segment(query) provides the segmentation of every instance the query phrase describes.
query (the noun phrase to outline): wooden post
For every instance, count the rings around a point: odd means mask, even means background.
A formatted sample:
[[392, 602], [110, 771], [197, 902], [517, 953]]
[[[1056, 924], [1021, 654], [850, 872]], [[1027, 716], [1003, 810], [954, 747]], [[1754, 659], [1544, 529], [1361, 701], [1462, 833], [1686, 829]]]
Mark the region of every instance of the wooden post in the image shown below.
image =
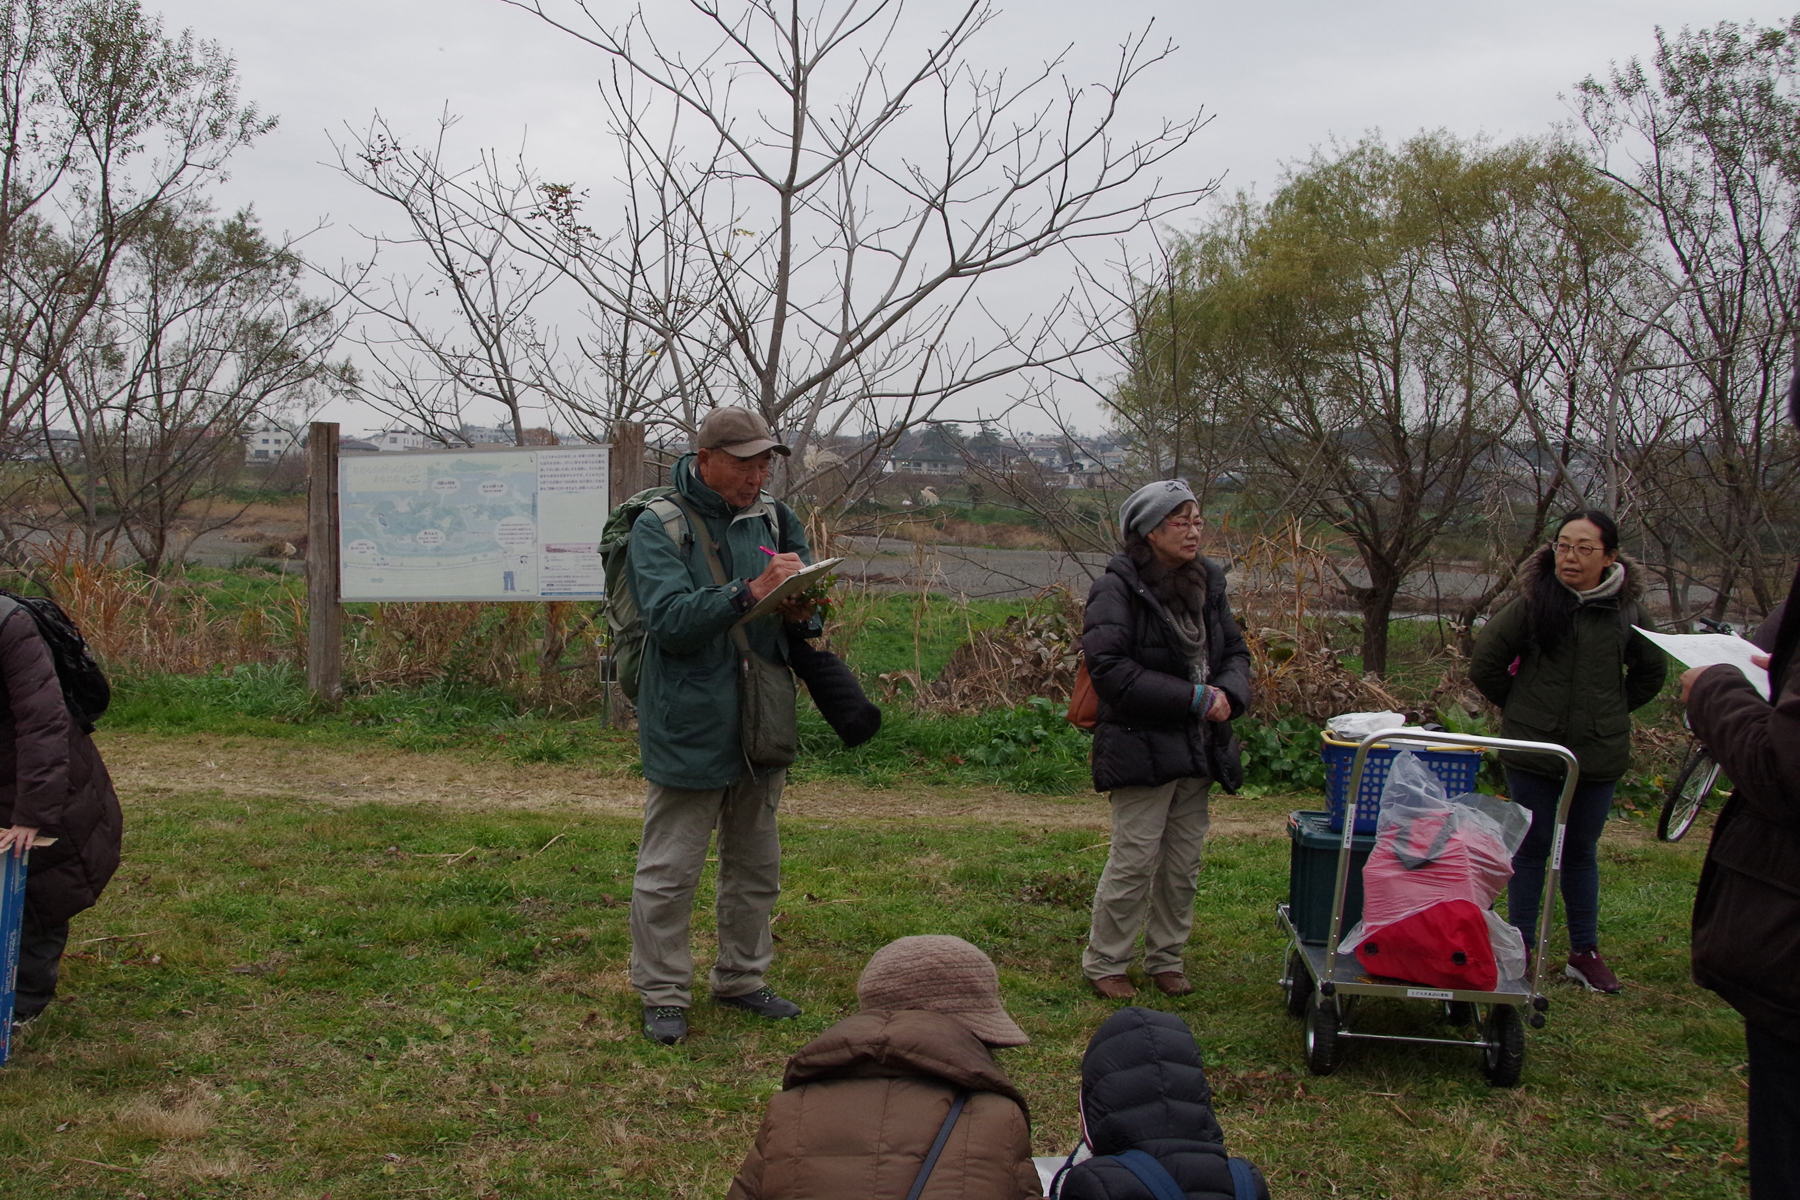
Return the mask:
[[609, 497], [610, 505], [614, 507], [645, 487], [645, 429], [642, 423], [619, 420], [613, 422], [610, 440], [610, 477]]
[[339, 602], [340, 590], [338, 476], [339, 424], [332, 422], [314, 422], [310, 425], [307, 451], [308, 469], [308, 539], [306, 555], [308, 631], [307, 679], [309, 691], [319, 702], [336, 705], [342, 697], [342, 610]]

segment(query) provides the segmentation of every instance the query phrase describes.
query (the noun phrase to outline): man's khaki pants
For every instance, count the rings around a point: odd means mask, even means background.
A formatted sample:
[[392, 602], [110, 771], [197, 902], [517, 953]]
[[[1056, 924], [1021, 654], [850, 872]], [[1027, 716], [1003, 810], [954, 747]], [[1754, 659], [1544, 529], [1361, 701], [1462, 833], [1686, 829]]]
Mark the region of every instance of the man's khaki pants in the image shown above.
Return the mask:
[[760, 989], [773, 952], [769, 918], [779, 895], [780, 847], [775, 815], [785, 781], [784, 769], [757, 776], [747, 773], [726, 788], [690, 791], [650, 783], [635, 876], [630, 918], [632, 941], [629, 978], [647, 1006], [692, 1006], [693, 963], [690, 936], [692, 905], [714, 829], [718, 831], [717, 954], [708, 984], [714, 997], [742, 995]]
[[1111, 791], [1112, 837], [1108, 858], [1093, 900], [1089, 941], [1083, 957], [1083, 971], [1090, 980], [1126, 973], [1140, 929], [1145, 943], [1144, 971], [1149, 975], [1182, 970], [1182, 954], [1192, 928], [1193, 906], [1204, 841], [1209, 827], [1208, 791], [1211, 781], [1206, 778], [1183, 778], [1155, 787], [1127, 787]]

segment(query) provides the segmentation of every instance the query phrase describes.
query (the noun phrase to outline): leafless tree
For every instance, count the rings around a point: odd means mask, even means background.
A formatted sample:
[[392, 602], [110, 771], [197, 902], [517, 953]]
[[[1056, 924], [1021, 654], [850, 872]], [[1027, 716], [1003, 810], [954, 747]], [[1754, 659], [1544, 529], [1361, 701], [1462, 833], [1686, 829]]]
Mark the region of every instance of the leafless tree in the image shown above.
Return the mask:
[[[568, 386], [552, 401], [567, 422], [598, 427], [623, 414], [685, 433], [716, 403], [753, 403], [798, 450], [783, 486], [804, 491], [816, 476], [866, 481], [869, 470], [846, 471], [840, 448], [850, 439], [891, 443], [900, 431], [935, 417], [950, 400], [997, 387], [1090, 348], [1067, 336], [1069, 305], [1060, 288], [1025, 318], [1008, 318], [986, 301], [986, 280], [1095, 238], [1114, 238], [1193, 204], [1211, 185], [1167, 185], [1156, 174], [1201, 128], [1199, 115], [1166, 120], [1141, 137], [1121, 133], [1126, 90], [1171, 53], [1141, 33], [1127, 40], [1105, 79], [1083, 87], [1066, 80], [1061, 59], [1021, 80], [972, 66], [969, 47], [997, 17], [987, 0], [970, 0], [909, 59], [921, 32], [900, 0], [838, 0], [807, 7], [794, 0], [694, 1], [614, 20], [579, 0], [507, 0], [597, 50], [610, 65], [601, 85], [620, 159], [616, 214], [578, 185], [491, 166], [455, 200], [520, 252], [559, 272], [589, 308], [590, 330], [570, 350], [594, 383], [592, 393]], [[378, 130], [352, 144], [348, 161], [390, 158]], [[872, 471], [879, 452], [856, 457]]]
[[[247, 212], [215, 221], [191, 204], [187, 213], [168, 212], [141, 227], [116, 264], [94, 314], [62, 359], [35, 413], [53, 474], [90, 558], [108, 560], [123, 542], [153, 574], [181, 564], [194, 539], [235, 519], [245, 507], [229, 498], [245, 464], [244, 434], [258, 418], [308, 407], [354, 384], [351, 368], [328, 358], [342, 325], [330, 306], [308, 297], [299, 284], [304, 265], [290, 246], [269, 242]], [[58, 425], [73, 429], [72, 446], [47, 436]]]
[[180, 208], [218, 177], [228, 158], [274, 124], [238, 99], [234, 65], [225, 50], [185, 33], [172, 38], [132, 0], [0, 0], [0, 330], [0, 439], [41, 401], [106, 295], [111, 273], [146, 227]]
[[1780, 410], [1791, 368], [1796, 295], [1800, 290], [1800, 172], [1791, 153], [1800, 120], [1800, 16], [1769, 27], [1734, 22], [1672, 36], [1658, 29], [1656, 50], [1648, 66], [1635, 59], [1579, 86], [1576, 97], [1580, 121], [1607, 178], [1641, 202], [1666, 275], [1681, 282], [1679, 297], [1646, 354], [1671, 366], [1661, 379], [1647, 371], [1634, 395], [1654, 408], [1628, 421], [1675, 441], [1622, 446], [1636, 466], [1629, 483], [1672, 557], [1665, 565], [1673, 591], [1685, 591], [1684, 575], [1704, 571], [1717, 616], [1741, 593], [1761, 612], [1776, 600], [1793, 553], [1778, 519], [1800, 486], [1795, 440]]

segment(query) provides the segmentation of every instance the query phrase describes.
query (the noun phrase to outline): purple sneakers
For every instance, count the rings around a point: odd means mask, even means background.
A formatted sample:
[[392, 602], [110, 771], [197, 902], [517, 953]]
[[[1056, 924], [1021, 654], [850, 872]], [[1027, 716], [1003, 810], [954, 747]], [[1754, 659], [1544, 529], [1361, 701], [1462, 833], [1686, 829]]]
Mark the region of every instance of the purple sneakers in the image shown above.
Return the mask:
[[1564, 974], [1569, 978], [1592, 990], [1609, 994], [1616, 994], [1622, 992], [1622, 986], [1616, 975], [1608, 968], [1595, 947], [1571, 952]]

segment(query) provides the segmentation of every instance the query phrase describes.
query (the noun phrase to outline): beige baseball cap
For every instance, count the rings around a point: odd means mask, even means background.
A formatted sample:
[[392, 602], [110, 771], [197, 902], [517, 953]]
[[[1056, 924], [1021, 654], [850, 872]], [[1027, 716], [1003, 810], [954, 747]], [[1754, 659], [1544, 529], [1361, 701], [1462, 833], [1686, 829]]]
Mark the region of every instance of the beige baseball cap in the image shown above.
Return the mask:
[[760, 414], [739, 407], [720, 407], [710, 411], [701, 422], [695, 443], [697, 449], [717, 449], [739, 458], [750, 458], [772, 449], [785, 456], [791, 454], [790, 448], [776, 439], [770, 427]]

